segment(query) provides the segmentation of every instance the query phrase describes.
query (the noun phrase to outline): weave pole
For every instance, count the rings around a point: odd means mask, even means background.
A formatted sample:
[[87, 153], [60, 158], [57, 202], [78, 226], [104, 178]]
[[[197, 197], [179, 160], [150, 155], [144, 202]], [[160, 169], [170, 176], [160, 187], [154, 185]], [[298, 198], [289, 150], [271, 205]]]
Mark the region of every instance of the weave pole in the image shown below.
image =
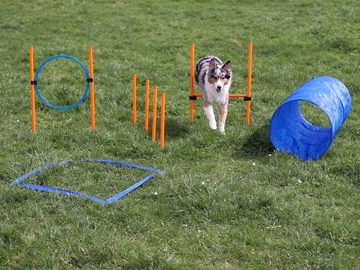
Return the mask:
[[[160, 100], [160, 113], [159, 120], [157, 119], [158, 115], [158, 87], [154, 85], [153, 92], [152, 107], [151, 140], [156, 142], [157, 136], [157, 121], [161, 122], [160, 123], [159, 132], [160, 132], [159, 139], [159, 145], [162, 150], [165, 146], [165, 92], [161, 93]], [[144, 124], [143, 128], [147, 134], [149, 130], [149, 118], [150, 96], [150, 80], [145, 80], [145, 97], [144, 104], [145, 102], [144, 111]], [[136, 110], [137, 90], [137, 86], [136, 82], [137, 80], [135, 72], [132, 77], [132, 119], [134, 124], [136, 124]]]
[[152, 123], [152, 141], [155, 141], [156, 139], [156, 134], [157, 122], [156, 124], [157, 116], [157, 97], [158, 89], [155, 85], [153, 93], [153, 106]]
[[246, 124], [250, 124], [250, 120], [251, 102], [251, 90], [252, 72], [252, 42], [249, 42], [248, 47], [248, 71], [247, 90], [247, 96], [248, 98], [246, 102]]
[[132, 120], [135, 125], [136, 123], [136, 113], [137, 115], [136, 109], [137, 111], [136, 102], [137, 102], [136, 97], [137, 93], [136, 92], [137, 88], [136, 81], [136, 74], [133, 74], [132, 79]]
[[[195, 93], [195, 45], [193, 42], [190, 46], [190, 97], [193, 97]], [[190, 121], [192, 122], [194, 118], [194, 113], [195, 101], [192, 99], [190, 99]]]
[[144, 123], [144, 128], [145, 132], [148, 132], [149, 124], [149, 94], [150, 84], [150, 80], [146, 80], [145, 83], [145, 100]]
[[90, 80], [89, 78], [90, 86], [90, 99], [91, 117], [91, 128], [94, 132], [96, 128], [95, 123], [95, 101], [94, 82], [94, 78], [93, 59], [93, 50], [91, 46], [88, 51], [89, 57], [89, 66]]
[[33, 50], [33, 46], [29, 46], [29, 61], [30, 81], [30, 91], [31, 119], [31, 125], [33, 134], [35, 131], [36, 133], [36, 120], [35, 101], [35, 94], [34, 83], [35, 85], [34, 76], [34, 59], [33, 54], [34, 56]]
[[165, 93], [162, 93], [161, 98], [161, 105], [160, 122], [160, 147], [163, 148], [164, 148], [165, 144]]

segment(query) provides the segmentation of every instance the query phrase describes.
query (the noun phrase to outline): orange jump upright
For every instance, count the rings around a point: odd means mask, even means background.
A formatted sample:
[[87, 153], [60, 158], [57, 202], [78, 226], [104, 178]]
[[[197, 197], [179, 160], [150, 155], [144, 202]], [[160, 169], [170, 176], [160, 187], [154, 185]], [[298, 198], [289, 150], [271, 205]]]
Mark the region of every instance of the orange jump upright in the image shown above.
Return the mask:
[[[243, 99], [246, 103], [246, 118], [245, 120], [246, 124], [250, 124], [251, 97], [251, 88], [252, 66], [252, 42], [249, 42], [248, 47], [248, 70], [247, 89], [246, 94], [229, 93], [229, 98], [238, 98]], [[199, 97], [202, 97], [202, 93], [195, 93], [195, 45], [192, 43], [190, 46], [190, 97], [189, 95], [190, 103], [190, 121], [192, 122], [194, 118], [195, 100]]]
[[248, 45], [248, 74], [247, 87], [247, 91], [246, 110], [246, 124], [250, 124], [250, 120], [251, 102], [251, 91], [252, 73], [252, 43], [251, 41]]
[[32, 131], [33, 133], [36, 132], [36, 119], [35, 100], [35, 94], [34, 83], [35, 85], [34, 76], [34, 59], [33, 54], [34, 56], [33, 48], [31, 45], [29, 48], [29, 61], [30, 81], [30, 88], [31, 114], [31, 121]]
[[[190, 46], [190, 97], [193, 97], [195, 93], [195, 45], [193, 42]], [[190, 98], [190, 121], [192, 122], [194, 118], [194, 114], [195, 100]]]

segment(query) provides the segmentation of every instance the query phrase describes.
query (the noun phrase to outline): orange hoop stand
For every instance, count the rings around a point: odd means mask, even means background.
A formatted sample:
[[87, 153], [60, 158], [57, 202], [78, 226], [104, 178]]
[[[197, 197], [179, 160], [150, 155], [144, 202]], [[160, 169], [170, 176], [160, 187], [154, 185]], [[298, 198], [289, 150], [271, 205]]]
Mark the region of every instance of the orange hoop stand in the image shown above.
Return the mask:
[[[31, 124], [32, 132], [35, 133], [36, 131], [36, 121], [35, 92], [34, 69], [34, 51], [33, 46], [29, 45], [29, 63], [30, 85], [30, 95], [31, 117]], [[89, 64], [89, 71], [90, 81], [89, 79], [90, 87], [90, 105], [91, 113], [90, 111], [91, 123], [91, 128], [94, 132], [96, 128], [95, 121], [95, 102], [94, 79], [93, 56], [93, 50], [91, 46], [88, 50]]]

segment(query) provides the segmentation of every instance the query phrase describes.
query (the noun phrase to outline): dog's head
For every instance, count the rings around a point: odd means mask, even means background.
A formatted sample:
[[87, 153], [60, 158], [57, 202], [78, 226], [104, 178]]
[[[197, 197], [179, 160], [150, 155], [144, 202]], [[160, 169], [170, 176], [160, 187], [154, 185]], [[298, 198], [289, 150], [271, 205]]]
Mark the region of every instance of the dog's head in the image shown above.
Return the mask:
[[231, 78], [232, 74], [231, 69], [231, 61], [229, 60], [222, 66], [218, 65], [215, 59], [216, 58], [212, 58], [209, 64], [208, 82], [213, 85], [217, 92], [219, 93], [223, 90], [225, 85], [227, 85], [231, 83]]

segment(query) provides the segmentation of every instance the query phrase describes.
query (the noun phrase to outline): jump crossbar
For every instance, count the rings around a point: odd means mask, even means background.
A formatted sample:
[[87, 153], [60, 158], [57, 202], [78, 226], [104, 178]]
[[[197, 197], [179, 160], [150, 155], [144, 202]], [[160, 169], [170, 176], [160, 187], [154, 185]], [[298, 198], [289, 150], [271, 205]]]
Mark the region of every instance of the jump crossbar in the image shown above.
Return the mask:
[[[229, 97], [232, 98], [243, 98], [243, 99], [247, 97], [247, 95], [245, 94], [229, 94]], [[196, 97], [201, 97], [204, 95], [201, 93], [195, 93], [191, 96]]]

